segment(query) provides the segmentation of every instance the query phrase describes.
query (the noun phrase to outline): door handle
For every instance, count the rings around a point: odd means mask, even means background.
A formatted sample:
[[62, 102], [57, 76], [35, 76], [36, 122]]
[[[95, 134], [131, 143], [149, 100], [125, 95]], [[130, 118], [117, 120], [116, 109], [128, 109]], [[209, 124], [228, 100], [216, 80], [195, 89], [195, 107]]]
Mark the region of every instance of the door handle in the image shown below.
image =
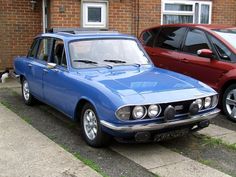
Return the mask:
[[185, 63], [189, 63], [189, 59], [188, 61], [185, 57], [184, 59], [180, 60]]
[[31, 68], [32, 66], [32, 64], [28, 64], [28, 67]]

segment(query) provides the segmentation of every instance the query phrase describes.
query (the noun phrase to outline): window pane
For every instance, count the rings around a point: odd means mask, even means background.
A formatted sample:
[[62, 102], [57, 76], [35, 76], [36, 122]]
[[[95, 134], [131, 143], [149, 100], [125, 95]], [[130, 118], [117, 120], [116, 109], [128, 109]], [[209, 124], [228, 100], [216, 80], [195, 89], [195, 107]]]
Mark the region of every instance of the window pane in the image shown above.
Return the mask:
[[167, 24], [182, 23], [193, 23], [193, 15], [164, 15], [163, 24]]
[[143, 41], [146, 46], [148, 46], [152, 47], [153, 45], [154, 40], [157, 34], [158, 34], [159, 29], [160, 28], [156, 29], [149, 30], [143, 33], [142, 38]]
[[88, 22], [101, 22], [101, 17], [102, 19], [101, 14], [101, 9], [102, 11], [101, 7], [88, 7]]
[[186, 28], [174, 27], [170, 27], [172, 28], [163, 28], [160, 33], [159, 36], [155, 42], [155, 47], [159, 47], [174, 50], [179, 49], [181, 42], [181, 41], [183, 38], [184, 34], [186, 30]]
[[226, 60], [230, 60], [231, 52], [224, 44], [217, 39], [215, 37], [211, 36], [211, 40], [213, 44], [221, 59]]
[[208, 5], [202, 4], [201, 7], [201, 24], [209, 24], [209, 14], [210, 6]]
[[58, 64], [56, 65], [66, 66], [66, 60], [65, 55], [64, 44], [62, 40], [56, 40], [54, 44], [53, 51], [52, 60], [51, 62]]
[[35, 57], [37, 51], [38, 43], [38, 39], [34, 41], [31, 48], [28, 56], [31, 57]]
[[210, 49], [208, 41], [205, 34], [203, 34], [205, 33], [199, 30], [194, 30], [196, 29], [189, 31], [186, 38], [185, 44], [183, 50], [185, 52], [191, 53], [193, 54], [197, 54], [197, 51], [201, 49]]
[[37, 55], [37, 59], [47, 61], [50, 54], [50, 53], [52, 46], [52, 40], [48, 38], [46, 39], [42, 39], [40, 42], [40, 43]]
[[165, 10], [172, 11], [192, 11], [193, 9], [193, 5], [179, 4], [172, 4], [166, 3], [165, 6]]

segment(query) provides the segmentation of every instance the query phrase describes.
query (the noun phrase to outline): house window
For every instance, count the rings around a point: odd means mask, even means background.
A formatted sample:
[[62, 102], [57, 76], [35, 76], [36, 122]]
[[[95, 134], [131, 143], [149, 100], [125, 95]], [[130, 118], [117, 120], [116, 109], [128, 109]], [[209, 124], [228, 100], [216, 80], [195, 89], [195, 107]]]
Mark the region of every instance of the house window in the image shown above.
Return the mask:
[[105, 1], [92, 2], [90, 1], [82, 1], [82, 17], [83, 21], [82, 23], [83, 27], [94, 28], [107, 28], [107, 12], [107, 2]]
[[180, 1], [172, 0], [162, 0], [162, 16], [161, 23], [164, 24], [183, 23], [188, 23], [207, 24], [211, 24], [211, 20], [212, 2], [208, 1], [199, 1], [179, 0]]

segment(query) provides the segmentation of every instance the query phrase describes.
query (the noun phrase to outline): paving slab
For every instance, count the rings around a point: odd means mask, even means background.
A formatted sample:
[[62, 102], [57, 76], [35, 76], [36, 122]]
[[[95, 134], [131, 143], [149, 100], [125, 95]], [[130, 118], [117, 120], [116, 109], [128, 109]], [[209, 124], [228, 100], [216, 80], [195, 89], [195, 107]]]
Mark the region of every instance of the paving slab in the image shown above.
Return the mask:
[[178, 176], [185, 177], [201, 177], [205, 176], [210, 177], [228, 177], [230, 176], [217, 170], [207, 166], [200, 163], [168, 149], [157, 144], [142, 144], [144, 145], [135, 144], [135, 146], [131, 146], [123, 144], [115, 144], [117, 145], [110, 147], [115, 151], [142, 166], [148, 170], [162, 177], [174, 177]]
[[162, 177], [225, 177], [229, 176], [215, 169], [209, 167], [205, 165], [199, 163], [195, 163], [197, 162], [192, 160], [186, 160], [188, 161], [184, 161], [177, 163], [165, 166], [159, 167], [160, 168], [151, 169], [152, 172], [161, 176]]
[[228, 144], [235, 144], [236, 142], [236, 132], [232, 130], [227, 129], [213, 124], [210, 125], [210, 126], [199, 131], [198, 130], [198, 134], [200, 134], [215, 138], [220, 139], [224, 142]]
[[21, 176], [40, 177], [70, 177], [93, 176], [98, 177], [102, 176], [96, 172], [82, 162], [77, 159], [71, 154], [46, 137], [5, 107], [0, 104], [0, 171], [0, 177], [17, 177]]

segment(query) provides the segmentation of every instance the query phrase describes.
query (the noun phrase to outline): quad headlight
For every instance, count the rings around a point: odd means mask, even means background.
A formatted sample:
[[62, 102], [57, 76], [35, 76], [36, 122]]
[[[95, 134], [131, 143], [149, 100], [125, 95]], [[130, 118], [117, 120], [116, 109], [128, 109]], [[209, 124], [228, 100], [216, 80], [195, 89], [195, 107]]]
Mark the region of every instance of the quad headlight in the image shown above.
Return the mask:
[[132, 114], [134, 119], [143, 119], [141, 118], [145, 117], [146, 113], [147, 112], [146, 107], [142, 106], [135, 106], [133, 109]]
[[150, 105], [148, 108], [148, 116], [151, 118], [157, 117], [160, 113], [161, 111], [161, 109], [159, 105]]
[[200, 98], [195, 100], [195, 103], [197, 103], [199, 107], [199, 111], [200, 110], [204, 108], [205, 109], [209, 108], [213, 108], [217, 106], [218, 102], [218, 95], [213, 95], [215, 96], [209, 96], [204, 98]]
[[206, 97], [204, 101], [204, 106], [205, 108], [209, 108], [211, 105], [211, 101], [212, 101], [211, 97]]
[[201, 108], [202, 110], [203, 104], [203, 100], [201, 99], [198, 99], [195, 101], [198, 105], [200, 110]]
[[131, 109], [128, 105], [127, 107], [120, 108], [116, 113], [116, 115], [119, 119], [124, 120], [129, 120], [130, 118], [131, 113]]

